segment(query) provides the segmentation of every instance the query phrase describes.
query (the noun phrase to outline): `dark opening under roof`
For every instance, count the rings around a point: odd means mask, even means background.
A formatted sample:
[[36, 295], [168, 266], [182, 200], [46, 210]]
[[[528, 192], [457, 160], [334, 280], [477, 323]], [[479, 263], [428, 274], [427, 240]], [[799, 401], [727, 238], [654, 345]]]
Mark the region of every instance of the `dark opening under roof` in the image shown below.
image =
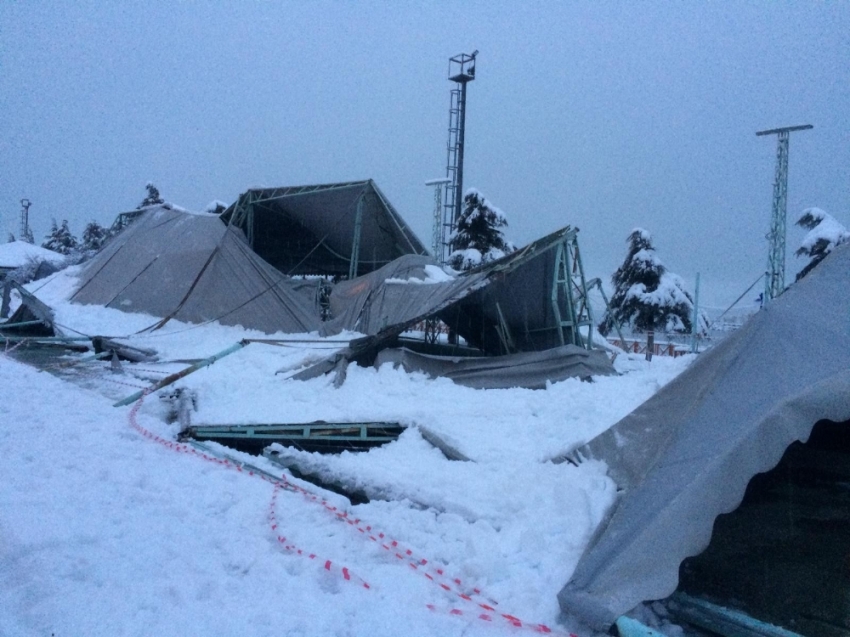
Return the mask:
[[331, 184], [247, 190], [221, 215], [224, 221], [243, 230], [253, 250], [283, 273], [290, 275], [316, 274], [335, 276], [357, 276], [373, 271], [399, 257], [408, 254], [428, 254], [427, 249], [391, 205], [372, 180]]

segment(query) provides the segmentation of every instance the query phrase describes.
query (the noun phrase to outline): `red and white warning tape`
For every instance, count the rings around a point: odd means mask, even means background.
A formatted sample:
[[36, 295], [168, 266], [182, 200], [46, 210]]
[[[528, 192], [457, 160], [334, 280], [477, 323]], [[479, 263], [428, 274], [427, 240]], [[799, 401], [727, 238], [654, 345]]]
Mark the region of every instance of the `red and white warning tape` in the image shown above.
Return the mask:
[[329, 559], [323, 559], [314, 553], [307, 552], [299, 548], [290, 540], [279, 533], [279, 524], [276, 515], [277, 498], [279, 491], [285, 486], [280, 483], [275, 483], [269, 509], [269, 521], [277, 541], [289, 552], [322, 563], [325, 571], [336, 573], [345, 581], [352, 582], [359, 582], [365, 590], [372, 588], [364, 579], [356, 575], [346, 567], [336, 565]]
[[344, 566], [335, 565], [333, 561], [303, 550], [281, 534], [276, 512], [278, 494], [281, 489], [300, 494], [311, 502], [318, 504], [337, 519], [344, 522], [409, 566], [411, 572], [420, 573], [445, 591], [455, 595], [476, 610], [465, 611], [457, 608], [439, 609], [433, 604], [425, 604], [428, 609], [435, 612], [492, 623], [496, 620], [506, 622], [515, 628], [526, 629], [537, 633], [559, 635], [563, 637], [577, 637], [577, 635], [553, 629], [544, 624], [529, 622], [507, 613], [499, 612], [495, 607], [499, 603], [488, 598], [489, 604], [475, 598], [485, 595], [478, 587], [467, 590], [461, 579], [448, 577], [442, 568], [427, 566], [431, 563], [425, 558], [417, 557], [411, 549], [405, 549], [398, 541], [390, 539], [383, 533], [368, 525], [362, 525], [360, 519], [351, 519], [347, 512], [341, 512], [326, 500], [291, 482], [284, 475], [273, 479], [260, 473], [244, 469], [239, 463], [209, 455], [188, 445], [163, 438], [138, 424], [136, 418], [147, 392], [132, 407], [129, 414], [130, 425], [143, 436], [169, 449], [188, 454], [263, 480], [272, 484], [274, 488], [269, 510], [269, 521], [276, 540], [287, 551], [317, 562], [325, 570], [341, 577], [344, 581], [358, 583], [365, 589], [373, 589], [368, 582]]

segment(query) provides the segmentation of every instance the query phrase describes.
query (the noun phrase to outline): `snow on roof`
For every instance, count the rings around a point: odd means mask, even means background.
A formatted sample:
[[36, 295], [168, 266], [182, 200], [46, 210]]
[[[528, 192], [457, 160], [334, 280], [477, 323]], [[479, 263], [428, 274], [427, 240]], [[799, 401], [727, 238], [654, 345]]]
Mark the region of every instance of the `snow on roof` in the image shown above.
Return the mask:
[[30, 259], [37, 259], [49, 261], [53, 263], [57, 263], [61, 262], [65, 259], [64, 255], [58, 253], [27, 242], [18, 240], [0, 245], [0, 268], [16, 268], [24, 266]]
[[406, 284], [410, 283], [415, 284], [435, 284], [453, 280], [455, 277], [445, 271], [442, 267], [435, 265], [424, 265], [424, 272], [425, 278], [422, 279], [412, 276], [406, 279], [398, 278], [390, 278], [386, 279], [385, 283]]

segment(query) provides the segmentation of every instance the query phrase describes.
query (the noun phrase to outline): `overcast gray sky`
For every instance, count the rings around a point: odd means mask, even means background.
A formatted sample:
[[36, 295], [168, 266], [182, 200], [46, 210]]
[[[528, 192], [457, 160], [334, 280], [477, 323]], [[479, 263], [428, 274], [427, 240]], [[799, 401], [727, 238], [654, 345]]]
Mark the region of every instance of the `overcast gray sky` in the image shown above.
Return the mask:
[[469, 86], [465, 178], [508, 214], [510, 239], [523, 244], [567, 224], [578, 227], [588, 275], [608, 279], [625, 255], [627, 234], [638, 225], [652, 232], [661, 260], [691, 285], [700, 271], [702, 300], [715, 306], [730, 303], [764, 270], [777, 140], [753, 135], [759, 129], [810, 123], [814, 130], [791, 134], [788, 281], [803, 264], [792, 255], [803, 233], [790, 225], [806, 206], [819, 206], [850, 226], [850, 2], [667, 2], [344, 2], [5, 2], [0, 3], [0, 210], [4, 227], [16, 233], [21, 197], [32, 199], [31, 224], [39, 242], [53, 218], [67, 218], [78, 236], [89, 219], [105, 224], [142, 201], [146, 181], [154, 181], [166, 200], [198, 211], [214, 198], [230, 202], [249, 187], [311, 184], [373, 178], [426, 244], [430, 244], [432, 194], [423, 181], [445, 175], [449, 98], [448, 57], [478, 49], [477, 79]]

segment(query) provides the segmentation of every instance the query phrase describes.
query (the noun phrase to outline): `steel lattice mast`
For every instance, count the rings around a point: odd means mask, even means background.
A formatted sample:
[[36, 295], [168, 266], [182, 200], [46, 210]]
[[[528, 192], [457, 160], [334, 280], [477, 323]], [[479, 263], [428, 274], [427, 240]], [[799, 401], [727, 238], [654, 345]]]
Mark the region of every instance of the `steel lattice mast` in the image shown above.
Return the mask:
[[446, 177], [451, 181], [445, 190], [442, 231], [442, 255], [435, 255], [440, 261], [445, 262], [450, 252], [449, 241], [462, 208], [463, 188], [463, 168], [465, 129], [466, 92], [468, 83], [475, 79], [475, 61], [478, 51], [471, 54], [459, 54], [449, 59], [449, 80], [455, 82], [457, 86], [451, 92], [447, 169]]
[[790, 132], [813, 129], [813, 125], [801, 125], [767, 130], [756, 132], [757, 136], [776, 134], [778, 139], [777, 152], [777, 160], [773, 194], [772, 210], [770, 228], [767, 237], [769, 244], [767, 270], [765, 276], [765, 283], [764, 302], [766, 303], [780, 295], [785, 290], [786, 225], [787, 213], [787, 196], [789, 141]]

